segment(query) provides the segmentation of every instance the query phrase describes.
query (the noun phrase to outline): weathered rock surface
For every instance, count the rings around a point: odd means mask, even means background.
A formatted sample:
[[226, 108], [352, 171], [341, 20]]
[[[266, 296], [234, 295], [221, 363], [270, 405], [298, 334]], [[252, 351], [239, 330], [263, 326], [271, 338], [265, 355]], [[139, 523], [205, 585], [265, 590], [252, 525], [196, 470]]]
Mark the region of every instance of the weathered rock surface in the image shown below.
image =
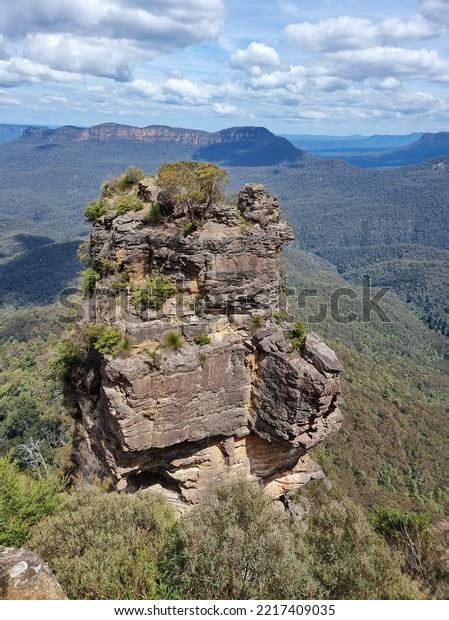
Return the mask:
[[5, 548], [0, 550], [0, 598], [4, 600], [61, 600], [67, 598], [58, 582], [47, 567], [34, 552], [24, 549]]
[[[272, 498], [279, 498], [323, 474], [306, 452], [340, 426], [342, 418], [339, 406], [341, 365], [335, 355], [315, 334], [309, 334], [300, 350], [293, 350], [290, 338], [291, 323], [281, 321], [276, 313], [283, 307], [283, 276], [279, 259], [282, 245], [294, 238], [290, 226], [281, 218], [278, 202], [260, 185], [246, 185], [239, 194], [237, 205], [218, 204], [204, 212], [198, 230], [185, 234], [188, 216], [174, 209], [158, 223], [149, 224], [141, 211], [120, 216], [106, 215], [93, 225], [90, 242], [91, 264], [103, 274], [94, 298], [87, 303], [85, 321], [119, 325], [132, 340], [134, 349], [125, 356], [90, 355], [88, 363], [72, 374], [71, 398], [76, 408], [75, 456], [81, 476], [110, 476], [118, 490], [164, 489], [170, 501], [186, 505], [198, 502], [211, 484], [239, 475], [261, 481]], [[131, 289], [154, 273], [169, 276], [177, 291], [158, 311], [134, 307]], [[167, 201], [151, 178], [140, 183], [136, 192], [145, 202]], [[164, 346], [164, 336], [171, 330], [183, 335], [184, 345], [177, 351]], [[117, 294], [116, 280], [126, 272], [130, 286]], [[207, 344], [194, 342], [198, 335], [208, 335]]]

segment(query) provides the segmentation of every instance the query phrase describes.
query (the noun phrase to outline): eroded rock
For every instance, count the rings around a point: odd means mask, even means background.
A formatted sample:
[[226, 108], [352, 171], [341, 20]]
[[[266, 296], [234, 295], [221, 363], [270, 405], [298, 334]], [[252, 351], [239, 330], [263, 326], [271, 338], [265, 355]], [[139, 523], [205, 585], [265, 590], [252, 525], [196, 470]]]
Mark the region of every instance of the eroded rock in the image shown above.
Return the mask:
[[47, 566], [34, 552], [24, 549], [5, 548], [0, 550], [0, 598], [4, 600], [61, 600], [67, 598], [60, 585]]
[[[283, 298], [283, 276], [279, 259], [282, 245], [294, 238], [290, 226], [281, 218], [278, 202], [260, 185], [245, 185], [238, 197], [237, 205], [219, 204], [206, 209], [198, 228], [186, 234], [187, 216], [167, 212], [159, 223], [148, 223], [141, 212], [103, 218], [93, 225], [90, 242], [91, 262], [103, 275], [95, 296], [85, 307], [88, 322], [118, 324], [132, 339], [134, 349], [125, 356], [94, 355], [72, 375], [71, 397], [76, 409], [75, 457], [80, 475], [88, 477], [90, 472], [111, 478], [117, 489], [131, 492], [141, 489], [163, 488], [171, 502], [184, 506], [198, 503], [210, 485], [239, 475], [262, 482], [272, 498], [279, 498], [323, 474], [306, 452], [340, 427], [342, 418], [339, 406], [341, 363], [316, 334], [308, 335], [301, 350], [293, 350], [289, 340], [291, 323], [275, 321]], [[177, 291], [159, 310], [136, 308], [132, 301], [132, 290], [147, 276], [157, 274], [170, 277]], [[153, 202], [159, 193], [153, 179], [138, 184], [139, 196]], [[175, 330], [184, 341], [177, 350], [164, 346], [165, 334]], [[118, 294], [114, 283], [123, 272], [129, 275], [129, 286]]]

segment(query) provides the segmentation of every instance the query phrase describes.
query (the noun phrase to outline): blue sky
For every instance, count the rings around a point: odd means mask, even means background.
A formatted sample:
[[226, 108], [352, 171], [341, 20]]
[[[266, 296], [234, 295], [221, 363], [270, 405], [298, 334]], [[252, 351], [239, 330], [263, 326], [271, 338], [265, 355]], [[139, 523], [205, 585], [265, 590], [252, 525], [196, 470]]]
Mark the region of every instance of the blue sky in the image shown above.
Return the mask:
[[276, 132], [297, 133], [365, 134], [449, 130], [449, 0], [245, 0], [0, 0], [0, 122], [89, 125], [112, 121], [137, 125], [164, 124], [213, 130], [236, 125], [264, 125]]

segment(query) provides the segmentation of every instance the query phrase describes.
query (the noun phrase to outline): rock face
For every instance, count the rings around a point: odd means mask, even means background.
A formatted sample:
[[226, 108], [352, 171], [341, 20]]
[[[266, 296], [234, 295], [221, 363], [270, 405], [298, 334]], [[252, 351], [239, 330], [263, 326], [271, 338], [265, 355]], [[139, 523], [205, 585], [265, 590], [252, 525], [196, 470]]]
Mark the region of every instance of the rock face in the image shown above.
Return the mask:
[[67, 598], [58, 582], [47, 567], [34, 552], [23, 549], [4, 548], [0, 552], [0, 598], [4, 600], [61, 600]]
[[[204, 211], [196, 231], [187, 227], [189, 216], [168, 207], [162, 220], [151, 223], [142, 211], [116, 216], [107, 214], [93, 225], [90, 242], [90, 263], [103, 274], [93, 297], [86, 304], [84, 322], [119, 326], [132, 342], [131, 352], [115, 357], [94, 353], [72, 374], [70, 392], [76, 418], [75, 454], [79, 475], [110, 477], [118, 490], [162, 489], [179, 507], [197, 503], [210, 485], [237, 475], [259, 480], [274, 499], [284, 496], [324, 473], [308, 456], [308, 450], [340, 427], [342, 418], [339, 406], [341, 365], [335, 355], [315, 334], [309, 334], [301, 348], [295, 350], [290, 341], [292, 326], [280, 311], [283, 306], [283, 278], [280, 260], [281, 246], [294, 238], [290, 227], [280, 216], [278, 202], [260, 185], [245, 185], [238, 197], [237, 205], [223, 204], [214, 205]], [[168, 277], [177, 291], [157, 311], [133, 305], [133, 290], [154, 273]], [[153, 179], [145, 179], [136, 190], [144, 201], [166, 204]], [[182, 337], [183, 345], [177, 350], [166, 345], [168, 332]]]

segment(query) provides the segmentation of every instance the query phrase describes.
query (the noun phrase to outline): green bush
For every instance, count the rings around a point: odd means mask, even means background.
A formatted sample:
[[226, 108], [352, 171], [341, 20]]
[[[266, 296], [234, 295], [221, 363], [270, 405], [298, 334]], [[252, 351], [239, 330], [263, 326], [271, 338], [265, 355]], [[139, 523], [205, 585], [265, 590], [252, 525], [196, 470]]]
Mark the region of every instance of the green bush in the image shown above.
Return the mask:
[[423, 598], [423, 594], [416, 583], [401, 572], [401, 558], [395, 555], [373, 529], [361, 508], [349, 500], [340, 501], [332, 500], [321, 507], [312, 517], [309, 530], [306, 537], [313, 560], [312, 570], [314, 576], [326, 592], [326, 598], [339, 599], [408, 599]]
[[112, 177], [107, 179], [102, 183], [101, 188], [101, 193], [103, 197], [111, 197], [119, 191], [118, 186], [119, 181], [119, 177]]
[[260, 487], [239, 479], [216, 490], [180, 522], [180, 530], [176, 544], [167, 555], [164, 574], [168, 575], [171, 582], [171, 596], [188, 599], [287, 599], [314, 598], [320, 595], [317, 585], [307, 574], [309, 558], [298, 534], [285, 517], [264, 494]]
[[141, 168], [130, 165], [126, 170], [117, 180], [117, 186], [119, 191], [124, 191], [130, 188], [135, 185], [144, 178], [145, 175], [143, 170]]
[[101, 274], [91, 267], [87, 267], [87, 268], [80, 272], [80, 280], [81, 288], [85, 296], [89, 296], [94, 292], [97, 282], [101, 280]]
[[148, 207], [143, 216], [143, 221], [148, 223], [157, 224], [161, 222], [163, 218], [160, 206], [158, 203], [152, 202]]
[[272, 313], [274, 314], [272, 315], [276, 322], [277, 323], [279, 324], [283, 322], [289, 321], [289, 317], [288, 313], [279, 310]]
[[290, 341], [294, 350], [299, 349], [303, 344], [305, 340], [306, 336], [306, 330], [304, 325], [301, 321], [296, 321], [293, 325], [290, 334]]
[[194, 341], [197, 345], [201, 346], [205, 346], [211, 342], [211, 339], [209, 335], [205, 334], [200, 334], [195, 337]]
[[184, 342], [184, 338], [180, 332], [170, 331], [165, 334], [163, 339], [163, 343], [165, 347], [175, 349], [173, 350], [178, 350], [183, 347]]
[[192, 219], [184, 226], [183, 231], [184, 236], [186, 237], [192, 234], [197, 230], [198, 230], [199, 225], [199, 221], [195, 219]]
[[191, 161], [180, 161], [162, 165], [157, 176], [158, 184], [162, 190], [169, 194], [174, 203], [182, 205], [192, 214], [200, 207], [206, 208], [222, 198], [222, 189], [227, 181], [227, 175], [226, 171], [211, 163]]
[[36, 480], [24, 473], [19, 472], [17, 465], [7, 456], [0, 459], [0, 546], [21, 547], [27, 542], [30, 528], [55, 510], [60, 502], [62, 487], [60, 482], [52, 478]]
[[113, 278], [111, 282], [111, 287], [116, 291], [125, 290], [130, 287], [130, 276], [129, 271], [126, 267], [123, 270], [115, 273]]
[[102, 199], [98, 199], [93, 201], [85, 208], [84, 213], [85, 218], [89, 221], [94, 221], [98, 219], [107, 213], [108, 209], [106, 203]]
[[57, 513], [42, 522], [34, 529], [30, 544], [50, 566], [69, 597], [73, 599], [159, 599], [164, 586], [158, 579], [158, 565], [165, 553], [165, 548], [176, 526], [173, 514], [163, 499], [153, 493], [141, 493], [130, 495], [111, 493], [101, 493], [98, 489], [90, 488], [70, 495]]
[[145, 309], [150, 308], [154, 310], [160, 310], [166, 300], [173, 296], [176, 292], [176, 287], [169, 277], [159, 274], [155, 274], [147, 277], [140, 285], [138, 289], [134, 291], [132, 299], [135, 306], [141, 309]]
[[131, 343], [129, 338], [124, 337], [120, 328], [108, 325], [91, 324], [84, 327], [84, 336], [89, 347], [94, 349], [102, 355], [109, 355], [116, 356], [123, 352], [129, 351], [131, 347]]
[[56, 356], [53, 362], [52, 367], [63, 381], [69, 380], [74, 369], [79, 366], [85, 361], [86, 355], [86, 349], [73, 337], [60, 341], [56, 349]]
[[265, 318], [263, 315], [253, 314], [250, 318], [250, 325], [252, 329], [258, 329], [263, 326], [264, 322], [265, 322]]
[[122, 215], [128, 212], [134, 211], [138, 211], [142, 210], [144, 205], [142, 201], [135, 196], [129, 195], [125, 195], [117, 198], [114, 202], [112, 208], [118, 215]]

